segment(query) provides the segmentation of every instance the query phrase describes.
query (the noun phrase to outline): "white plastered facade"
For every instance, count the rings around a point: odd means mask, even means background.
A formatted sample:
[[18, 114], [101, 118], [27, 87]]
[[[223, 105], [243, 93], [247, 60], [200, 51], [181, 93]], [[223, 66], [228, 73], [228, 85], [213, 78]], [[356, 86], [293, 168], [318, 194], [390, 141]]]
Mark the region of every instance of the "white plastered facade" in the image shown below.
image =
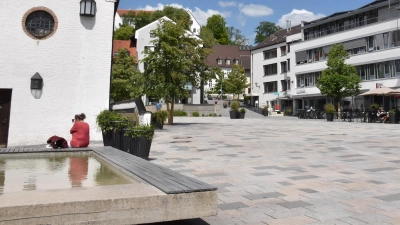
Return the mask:
[[[115, 2], [97, 1], [97, 11], [95, 17], [83, 17], [79, 15], [80, 9], [80, 0], [55, 1], [51, 0], [32, 1], [28, 0], [3, 0], [0, 9], [0, 25], [4, 31], [0, 35], [2, 42], [0, 46], [0, 89], [12, 89], [12, 94], [8, 142], [8, 146], [44, 144], [50, 136], [57, 135], [69, 140], [71, 139], [70, 129], [72, 125], [71, 121], [75, 114], [85, 113], [87, 117], [85, 121], [90, 125], [90, 132], [91, 140], [102, 140], [101, 133], [97, 131], [96, 118], [100, 111], [109, 107], [109, 91], [112, 39], [114, 11]], [[45, 7], [53, 11], [58, 20], [58, 28], [52, 36], [44, 40], [34, 40], [25, 33], [22, 26], [22, 20], [25, 13], [35, 7]], [[37, 71], [43, 79], [42, 96], [36, 100], [31, 93], [30, 84], [31, 78]]]

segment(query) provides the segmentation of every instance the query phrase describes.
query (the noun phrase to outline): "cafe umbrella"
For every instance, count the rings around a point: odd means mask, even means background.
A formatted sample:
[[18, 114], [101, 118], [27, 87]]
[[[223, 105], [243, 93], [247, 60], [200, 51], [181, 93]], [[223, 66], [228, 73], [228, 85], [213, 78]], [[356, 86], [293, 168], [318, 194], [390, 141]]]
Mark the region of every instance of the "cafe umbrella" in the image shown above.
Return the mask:
[[[397, 92], [397, 91], [387, 87], [378, 87], [380, 88], [373, 89], [364, 93], [360, 94], [360, 96], [376, 95], [384, 97], [385, 96], [392, 96], [398, 94], [400, 94], [400, 92]], [[384, 101], [382, 101], [383, 103], [384, 104]], [[384, 105], [382, 106], [384, 107]]]

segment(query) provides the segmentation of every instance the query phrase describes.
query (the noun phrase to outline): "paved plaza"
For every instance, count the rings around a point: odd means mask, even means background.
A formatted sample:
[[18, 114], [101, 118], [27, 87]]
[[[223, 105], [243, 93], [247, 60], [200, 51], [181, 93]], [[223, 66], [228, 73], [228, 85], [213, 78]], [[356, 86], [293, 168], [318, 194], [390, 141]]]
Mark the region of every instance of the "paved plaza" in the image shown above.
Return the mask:
[[198, 179], [218, 187], [218, 216], [161, 224], [290, 224], [400, 224], [400, 124], [388, 124], [351, 122], [327, 122], [323, 120], [306, 120], [293, 117], [263, 117], [248, 111], [245, 120], [232, 120], [227, 117], [174, 117], [176, 125], [164, 126], [164, 130], [157, 130], [150, 152], [151, 162], [170, 168], [185, 175]]

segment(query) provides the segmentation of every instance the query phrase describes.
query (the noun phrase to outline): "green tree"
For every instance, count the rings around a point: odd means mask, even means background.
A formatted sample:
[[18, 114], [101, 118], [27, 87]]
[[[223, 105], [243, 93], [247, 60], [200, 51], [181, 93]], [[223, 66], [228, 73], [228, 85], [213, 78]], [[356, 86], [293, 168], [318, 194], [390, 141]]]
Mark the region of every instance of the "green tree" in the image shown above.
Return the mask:
[[200, 31], [200, 36], [204, 43], [204, 47], [210, 48], [217, 43], [217, 41], [214, 37], [213, 33], [207, 27], [203, 26], [201, 26]]
[[248, 39], [243, 35], [242, 34], [240, 30], [235, 28], [236, 27], [231, 26], [229, 27], [227, 27], [227, 31], [229, 40], [229, 44], [232, 45], [244, 45], [248, 44]]
[[144, 73], [144, 77], [146, 81], [145, 92], [148, 96], [153, 96], [164, 99], [167, 105], [168, 117], [168, 124], [173, 124], [173, 119], [174, 103], [176, 99], [183, 98], [188, 96], [188, 92], [185, 88], [185, 82], [191, 82], [195, 87], [199, 87], [202, 80], [203, 71], [207, 66], [205, 63], [205, 58], [211, 51], [207, 48], [203, 48], [201, 39], [191, 36], [182, 23], [176, 23], [169, 21], [163, 21], [154, 31], [157, 37], [151, 42], [155, 47], [154, 52], [150, 49], [144, 49], [145, 58], [140, 61], [147, 63], [147, 68]]
[[229, 44], [229, 39], [227, 30], [226, 26], [226, 22], [224, 18], [220, 15], [215, 14], [213, 15], [207, 19], [207, 22], [206, 27], [212, 32], [214, 37], [217, 41], [220, 44], [225, 45]]
[[191, 24], [190, 19], [191, 21], [191, 18], [189, 14], [185, 9], [172, 7], [173, 6], [166, 6], [161, 10], [156, 10], [152, 15], [152, 21], [154, 21], [166, 16], [170, 19], [177, 23], [181, 23], [183, 27], [187, 30], [189, 30]]
[[130, 26], [120, 26], [116, 31], [115, 29], [114, 35], [114, 39], [117, 40], [129, 40], [130, 38], [134, 33], [134, 28]]
[[138, 11], [140, 12], [134, 11], [128, 11], [127, 13], [123, 15], [122, 20], [123, 21], [122, 25], [125, 26], [133, 26], [135, 31], [149, 24], [154, 21], [152, 16], [153, 12], [145, 11]]
[[265, 21], [261, 21], [259, 25], [260, 26], [257, 26], [255, 31], [256, 33], [255, 41], [254, 42], [255, 44], [259, 44], [260, 43], [266, 39], [272, 34], [282, 29], [281, 27], [273, 23]]
[[115, 101], [121, 101], [126, 100], [133, 99], [142, 95], [143, 93], [143, 87], [144, 79], [141, 73], [135, 67], [135, 61], [134, 57], [129, 55], [127, 50], [119, 47], [118, 51], [118, 55], [113, 58], [113, 63], [111, 85], [111, 98]]
[[228, 78], [225, 82], [226, 84], [227, 92], [232, 94], [237, 95], [237, 96], [239, 100], [239, 95], [244, 93], [244, 89], [249, 87], [249, 83], [247, 82], [247, 78], [245, 74], [245, 69], [239, 64], [235, 64], [232, 69], [232, 71], [228, 74]]
[[317, 80], [316, 85], [319, 89], [321, 93], [331, 98], [333, 98], [337, 101], [338, 105], [338, 109], [340, 112], [340, 99], [344, 97], [357, 95], [360, 91], [361, 86], [360, 84], [361, 80], [356, 71], [355, 67], [351, 65], [345, 63], [345, 60], [349, 58], [347, 51], [344, 49], [343, 44], [335, 44], [331, 49], [328, 55], [327, 66], [329, 67], [323, 71], [321, 77]]
[[[219, 67], [213, 67], [216, 81], [216, 83], [214, 87], [212, 92], [216, 94], [220, 94], [227, 93], [226, 90], [227, 90], [225, 74]], [[223, 92], [224, 93], [221, 93], [221, 88]]]

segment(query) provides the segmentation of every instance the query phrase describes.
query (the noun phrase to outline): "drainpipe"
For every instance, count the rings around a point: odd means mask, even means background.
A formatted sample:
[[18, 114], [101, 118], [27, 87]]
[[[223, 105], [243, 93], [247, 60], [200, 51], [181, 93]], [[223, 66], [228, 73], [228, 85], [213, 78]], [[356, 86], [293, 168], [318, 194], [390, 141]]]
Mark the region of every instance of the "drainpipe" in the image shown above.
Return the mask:
[[110, 69], [110, 73], [109, 90], [109, 110], [113, 109], [112, 108], [110, 101], [111, 103], [111, 82], [112, 76], [113, 58], [113, 51], [114, 41], [113, 43], [114, 38], [115, 20], [115, 15], [117, 12], [118, 7], [119, 3], [119, 0], [116, 0], [114, 7], [113, 25], [112, 32], [112, 38], [111, 55], [112, 56], [111, 58], [110, 65], [111, 63]]

